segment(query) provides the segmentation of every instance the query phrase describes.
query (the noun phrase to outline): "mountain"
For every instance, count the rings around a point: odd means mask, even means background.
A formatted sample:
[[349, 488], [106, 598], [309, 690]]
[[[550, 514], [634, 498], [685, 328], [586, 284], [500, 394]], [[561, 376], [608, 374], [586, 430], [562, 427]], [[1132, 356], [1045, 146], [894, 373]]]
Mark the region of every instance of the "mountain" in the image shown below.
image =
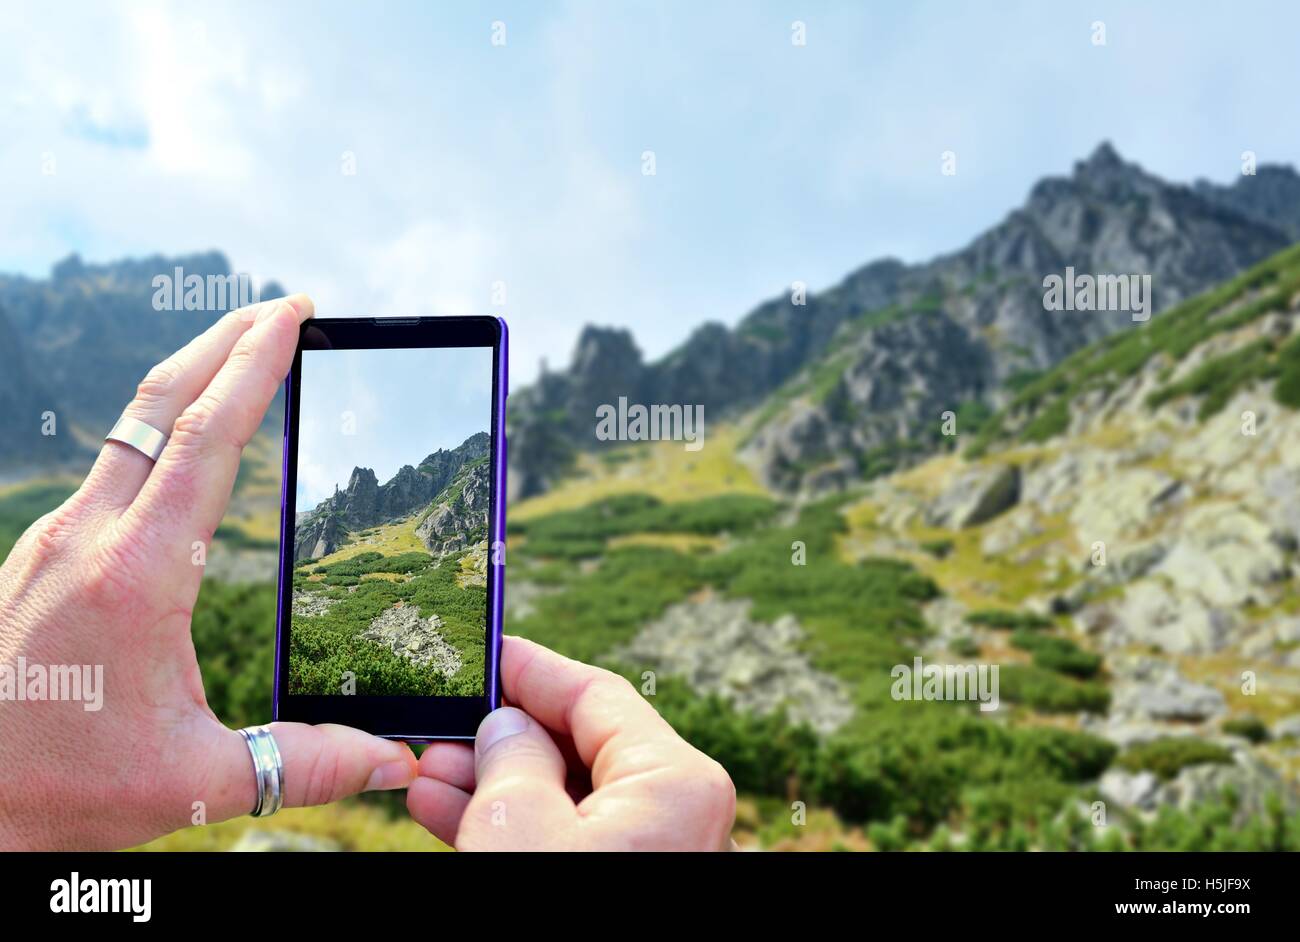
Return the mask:
[[[1004, 393], [997, 411], [960, 426], [948, 448], [846, 483], [843, 493], [813, 502], [769, 492], [733, 462], [736, 437], [766, 419], [756, 410], [697, 453], [629, 445], [511, 508], [511, 572], [506, 615], [510, 631], [638, 679], [651, 670], [661, 685], [656, 705], [683, 735], [704, 741], [745, 790], [781, 797], [796, 789], [850, 821], [913, 821], [916, 847], [1055, 848], [1054, 828], [1080, 803], [1106, 802], [1107, 828], [1080, 821], [1064, 845], [1076, 849], [1276, 846], [1271, 821], [1300, 822], [1300, 773], [1293, 760], [1300, 737], [1300, 449], [1300, 248], [1297, 244], [1142, 322], [1099, 338]], [[889, 684], [919, 658], [928, 665], [997, 670], [997, 706], [916, 702]], [[817, 735], [774, 760], [752, 761], [756, 750], [787, 741], [796, 722]], [[969, 689], [935, 698], [974, 701]], [[1008, 801], [1012, 782], [1033, 782]]]
[[[420, 511], [428, 511], [416, 535], [432, 550], [448, 552], [481, 538], [486, 531], [487, 502], [490, 491], [489, 453], [490, 437], [486, 432], [475, 433], [454, 449], [441, 449], [427, 456], [416, 468], [406, 464], [387, 482], [380, 486], [372, 469], [355, 467], [346, 486], [309, 511], [299, 513], [295, 541], [295, 561], [329, 555], [347, 542], [348, 534], [402, 519]], [[483, 533], [468, 541], [468, 536], [480, 529], [477, 522], [480, 515]]]
[[[0, 303], [18, 340], [28, 376], [39, 377], [44, 389], [58, 393], [61, 428], [80, 431], [88, 441], [97, 441], [108, 431], [150, 367], [168, 357], [230, 309], [235, 298], [214, 293], [206, 310], [156, 310], [154, 279], [160, 275], [174, 278], [176, 271], [208, 281], [233, 275], [230, 263], [222, 253], [210, 252], [173, 257], [155, 256], [100, 265], [88, 264], [75, 254], [54, 266], [48, 279], [0, 275]], [[47, 446], [24, 423], [18, 435], [0, 438], [0, 464], [29, 465], [29, 455]], [[278, 284], [267, 283], [259, 293], [268, 299], [285, 293]], [[278, 428], [283, 411], [274, 407], [267, 421]], [[12, 375], [6, 375], [0, 382], [13, 383]], [[10, 342], [0, 349], [13, 350]]]
[[1201, 197], [1252, 218], [1268, 222], [1283, 230], [1294, 241], [1300, 241], [1300, 177], [1289, 167], [1277, 165], [1265, 165], [1259, 167], [1255, 175], [1243, 175], [1232, 186], [1224, 187], [1205, 181], [1197, 181], [1193, 189]]
[[511, 398], [511, 493], [518, 497], [542, 492], [570, 467], [577, 450], [595, 448], [595, 408], [626, 395], [632, 402], [701, 404], [714, 419], [764, 407], [744, 453], [767, 486], [786, 492], [834, 489], [859, 476], [906, 465], [945, 446], [937, 430], [942, 412], [981, 416], [1003, 403], [1012, 388], [1084, 346], [1133, 324], [1130, 311], [1044, 311], [1043, 277], [1071, 268], [1086, 273], [1150, 275], [1153, 311], [1163, 310], [1218, 283], [1289, 244], [1300, 221], [1300, 200], [1274, 202], [1267, 194], [1300, 192], [1300, 178], [1290, 168], [1273, 168], [1228, 187], [1171, 185], [1124, 160], [1104, 143], [1066, 177], [1045, 178], [1033, 187], [1024, 205], [961, 251], [915, 266], [888, 258], [870, 263], [801, 305], [788, 295], [763, 303], [733, 330], [716, 323], [703, 325], [663, 360], [647, 364], [627, 331], [589, 327], [582, 332], [570, 369], [543, 377]]
[[443, 555], [465, 549], [486, 538], [491, 480], [489, 458], [484, 454], [467, 462], [459, 469], [449, 485], [431, 501], [428, 510], [417, 524], [415, 535], [432, 553]]
[[[1300, 636], [1296, 554], [1300, 544], [1300, 453], [1291, 445], [1300, 434], [1300, 246], [1295, 246], [1134, 329], [1090, 344], [1024, 388], [975, 435], [962, 437], [960, 454], [945, 454], [871, 483], [847, 516], [858, 521], [844, 539], [855, 557], [879, 554], [916, 561], [938, 581], [945, 595], [926, 612], [936, 631], [931, 653], [996, 644], [997, 631], [972, 626], [971, 610], [1007, 601], [1061, 625], [1068, 636], [1098, 654], [1110, 689], [1110, 708], [1085, 717], [1082, 727], [1136, 754], [1181, 748], [1187, 757], [1169, 785], [1129, 764], [1112, 769], [1100, 782], [1102, 797], [1127, 811], [1148, 812], [1167, 803], [1187, 808], [1231, 787], [1240, 798], [1238, 814], [1260, 811], [1269, 792], [1281, 794], [1287, 807], [1297, 806], [1294, 770], [1279, 777], [1288, 740], [1300, 734]], [[1246, 676], [1268, 678], [1268, 695], [1255, 697]], [[1215, 745], [1195, 747], [1196, 736]]]
[[0, 308], [0, 441], [11, 444], [0, 449], [0, 468], [20, 465], [50, 469], [71, 461], [88, 459], [91, 452], [75, 440], [71, 423], [60, 402], [38, 375], [22, 340], [4, 312]]

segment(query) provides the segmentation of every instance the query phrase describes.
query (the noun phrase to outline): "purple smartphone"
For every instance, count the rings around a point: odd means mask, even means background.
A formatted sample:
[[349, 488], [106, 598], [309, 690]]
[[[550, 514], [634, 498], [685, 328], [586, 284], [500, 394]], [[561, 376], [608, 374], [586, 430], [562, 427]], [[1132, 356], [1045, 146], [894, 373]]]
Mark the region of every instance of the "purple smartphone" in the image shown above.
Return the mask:
[[500, 705], [500, 656], [504, 575], [507, 364], [507, 328], [495, 317], [415, 317], [411, 318], [319, 318], [305, 322], [286, 390], [274, 715], [277, 720], [341, 723], [387, 737], [412, 741], [472, 739], [483, 716]]

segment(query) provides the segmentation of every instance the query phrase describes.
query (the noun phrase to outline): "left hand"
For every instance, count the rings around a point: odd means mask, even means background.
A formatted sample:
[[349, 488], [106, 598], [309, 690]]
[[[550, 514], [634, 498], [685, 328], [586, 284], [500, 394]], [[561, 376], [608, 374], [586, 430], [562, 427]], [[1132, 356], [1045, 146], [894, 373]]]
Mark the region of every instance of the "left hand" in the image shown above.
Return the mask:
[[[156, 464], [130, 446], [107, 441], [93, 469], [74, 495], [27, 530], [0, 569], [0, 672], [19, 666], [103, 666], [102, 709], [87, 711], [82, 701], [7, 698], [0, 675], [0, 849], [124, 848], [190, 825], [200, 816], [212, 823], [246, 814], [255, 806], [255, 777], [249, 751], [239, 733], [225, 727], [208, 707], [189, 627], [204, 568], [195, 561], [196, 546], [208, 547], [229, 501], [243, 449], [255, 433], [292, 362], [302, 321], [314, 313], [309, 297], [298, 295], [234, 311], [148, 374], [125, 413], [171, 435]], [[272, 728], [285, 764], [285, 806], [322, 804], [365, 790], [403, 788], [415, 777], [416, 762], [408, 746], [344, 727], [275, 723]]]

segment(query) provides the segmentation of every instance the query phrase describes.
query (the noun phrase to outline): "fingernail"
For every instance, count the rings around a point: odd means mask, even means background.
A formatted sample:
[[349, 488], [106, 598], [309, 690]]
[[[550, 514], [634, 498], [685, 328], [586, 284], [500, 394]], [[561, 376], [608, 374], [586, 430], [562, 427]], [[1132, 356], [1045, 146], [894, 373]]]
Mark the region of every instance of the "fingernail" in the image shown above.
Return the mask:
[[480, 725], [476, 739], [476, 750], [480, 753], [485, 752], [500, 741], [523, 732], [528, 728], [528, 717], [524, 712], [512, 707], [502, 707], [489, 714]]
[[408, 786], [413, 778], [410, 764], [404, 761], [391, 761], [378, 766], [372, 773], [365, 787], [364, 791], [377, 791], [398, 789]]

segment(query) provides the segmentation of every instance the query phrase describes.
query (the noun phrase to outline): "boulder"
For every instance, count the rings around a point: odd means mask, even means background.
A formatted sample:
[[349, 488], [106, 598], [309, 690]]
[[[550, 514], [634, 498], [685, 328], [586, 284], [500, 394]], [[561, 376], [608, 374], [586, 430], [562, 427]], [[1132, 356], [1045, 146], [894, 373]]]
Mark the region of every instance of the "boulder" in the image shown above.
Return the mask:
[[1273, 739], [1285, 739], [1289, 738], [1300, 739], [1300, 714], [1294, 714], [1277, 720], [1269, 731]]
[[1160, 787], [1160, 782], [1156, 775], [1148, 770], [1132, 773], [1119, 769], [1110, 769], [1103, 774], [1098, 784], [1098, 789], [1103, 799], [1126, 808], [1149, 810], [1155, 807]]
[[624, 664], [638, 671], [651, 670], [684, 679], [691, 688], [704, 696], [715, 695], [740, 710], [764, 715], [784, 708], [790, 721], [805, 724], [822, 733], [833, 732], [851, 717], [854, 708], [847, 690], [838, 679], [816, 669], [798, 647], [805, 634], [794, 616], [786, 615], [770, 623], [751, 620], [749, 613], [752, 603], [748, 600], [726, 600], [710, 596], [670, 606], [658, 620], [645, 626], [630, 642], [611, 651], [604, 660]]
[[330, 839], [284, 830], [268, 830], [250, 829], [245, 831], [230, 849], [231, 852], [337, 852], [343, 849], [338, 843]]
[[382, 644], [395, 654], [421, 666], [430, 665], [447, 677], [454, 675], [461, 667], [461, 657], [458, 651], [446, 641], [438, 630], [443, 625], [440, 617], [435, 614], [426, 619], [421, 617], [418, 606], [407, 604], [398, 604], [386, 610], [372, 621], [369, 627], [360, 633], [359, 637]]
[[1021, 497], [1021, 472], [1018, 465], [977, 466], [961, 473], [955, 482], [934, 501], [927, 513], [927, 522], [932, 526], [956, 529], [971, 527], [987, 522], [1015, 506]]
[[1112, 688], [1112, 705], [1108, 721], [1155, 721], [1193, 723], [1206, 721], [1226, 713], [1226, 704], [1222, 693], [1213, 687], [1193, 682], [1183, 676], [1175, 665], [1151, 657], [1131, 656], [1112, 659], [1110, 666], [1115, 678]]

